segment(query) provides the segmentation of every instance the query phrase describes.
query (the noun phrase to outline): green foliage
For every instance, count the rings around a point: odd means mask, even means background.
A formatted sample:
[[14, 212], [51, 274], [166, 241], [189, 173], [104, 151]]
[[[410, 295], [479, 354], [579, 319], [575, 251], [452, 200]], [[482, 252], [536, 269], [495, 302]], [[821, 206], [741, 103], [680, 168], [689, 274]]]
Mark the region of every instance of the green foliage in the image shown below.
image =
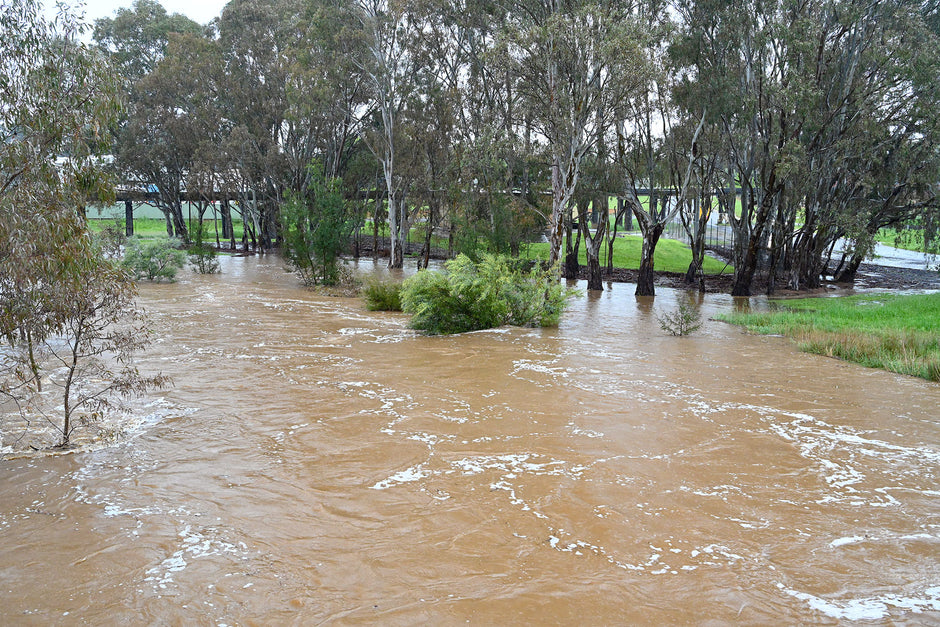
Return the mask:
[[110, 258], [115, 258], [119, 257], [121, 249], [126, 243], [127, 238], [124, 220], [120, 219], [115, 219], [94, 230], [89, 229], [93, 240], [103, 256]]
[[5, 3], [0, 15], [0, 81], [3, 95], [0, 110], [0, 340], [5, 345], [0, 352], [0, 400], [5, 408], [16, 407], [27, 424], [48, 424], [56, 430], [59, 445], [68, 443], [79, 416], [94, 417], [110, 406], [114, 395], [130, 395], [162, 382], [160, 377], [148, 379], [139, 376], [132, 362], [133, 353], [146, 343], [147, 336], [135, 304], [133, 282], [112, 257], [121, 243], [117, 224], [103, 238], [94, 241], [77, 209], [90, 202], [113, 202], [113, 185], [102, 157], [109, 152], [109, 129], [115, 128], [120, 108], [114, 74], [101, 57], [81, 43], [84, 26], [66, 3], [59, 3], [56, 16], [47, 22], [40, 3], [32, 0]]
[[737, 313], [718, 316], [722, 320], [744, 326], [754, 333], [786, 335], [797, 340], [801, 350], [836, 357], [869, 366], [933, 380], [940, 380], [940, 294], [906, 296], [878, 294], [859, 296], [792, 300], [777, 304], [772, 311], [761, 313]]
[[173, 281], [178, 270], [183, 267], [186, 259], [186, 252], [180, 249], [181, 243], [177, 238], [168, 238], [153, 240], [144, 240], [135, 236], [128, 240], [122, 265], [130, 271], [136, 279], [146, 279], [152, 281], [168, 280]]
[[494, 193], [473, 201], [469, 208], [453, 216], [453, 244], [455, 252], [464, 254], [475, 260], [479, 260], [482, 253], [505, 254], [517, 256], [522, 245], [537, 240], [541, 234], [544, 226], [537, 213], [520, 200], [502, 193]]
[[684, 299], [680, 298], [677, 308], [660, 316], [657, 316], [657, 320], [663, 330], [675, 336], [684, 336], [692, 333], [702, 327], [700, 310], [691, 302], [689, 298]]
[[914, 223], [905, 228], [898, 229], [886, 228], [879, 230], [875, 237], [877, 241], [885, 245], [901, 249], [927, 253], [936, 255], [940, 253], [940, 241], [930, 229], [926, 229], [921, 225]]
[[365, 301], [367, 309], [371, 311], [402, 311], [401, 292], [402, 288], [402, 284], [398, 282], [388, 281], [376, 281], [367, 282], [362, 291], [362, 296]]
[[347, 204], [343, 196], [340, 179], [327, 179], [319, 162], [312, 162], [309, 167], [310, 180], [304, 195], [291, 195], [282, 209], [283, 239], [283, 251], [289, 265], [301, 278], [305, 285], [336, 285], [341, 277], [338, 265], [339, 256], [348, 245], [356, 223], [350, 218]]
[[113, 18], [102, 18], [95, 21], [94, 38], [102, 50], [112, 53], [114, 62], [121, 70], [122, 75], [129, 81], [137, 80], [153, 70], [157, 63], [164, 55], [171, 33], [184, 33], [199, 34], [202, 30], [199, 24], [178, 13], [168, 14], [163, 6], [155, 0], [135, 0], [132, 8], [119, 8]]
[[478, 264], [463, 254], [446, 263], [443, 272], [425, 270], [406, 280], [403, 285], [401, 297], [403, 310], [412, 315], [411, 327], [434, 334], [450, 334], [509, 325], [524, 326], [553, 326], [557, 324], [570, 299], [576, 293], [564, 287], [555, 279], [555, 274], [536, 265], [529, 272], [516, 267], [506, 257], [483, 253]]
[[204, 223], [200, 221], [195, 230], [192, 244], [188, 250], [190, 267], [195, 271], [201, 274], [213, 274], [221, 271], [215, 248], [205, 243], [204, 238]]

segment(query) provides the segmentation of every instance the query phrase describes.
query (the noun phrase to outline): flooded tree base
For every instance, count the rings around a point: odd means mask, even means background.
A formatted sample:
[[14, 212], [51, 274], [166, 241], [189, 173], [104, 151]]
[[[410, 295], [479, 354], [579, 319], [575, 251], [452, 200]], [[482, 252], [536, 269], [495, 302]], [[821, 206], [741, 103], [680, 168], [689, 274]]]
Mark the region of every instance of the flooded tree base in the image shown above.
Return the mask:
[[[816, 291], [828, 292], [834, 289], [853, 289], [926, 290], [940, 290], [940, 272], [929, 270], [922, 270], [881, 266], [873, 264], [862, 264], [856, 277], [855, 284], [828, 282]], [[688, 285], [685, 273], [660, 272], [656, 272], [655, 283], [657, 287], [698, 290], [698, 284]], [[704, 281], [707, 293], [720, 294], [729, 294], [733, 283], [733, 273], [719, 275], [706, 275]], [[612, 274], [603, 269], [603, 281], [615, 283], [635, 283], [638, 276], [638, 270], [615, 268]], [[765, 277], [757, 276], [752, 286], [752, 293], [757, 295], [766, 293], [767, 282]], [[773, 292], [777, 295], [812, 295], [814, 290], [803, 290], [797, 291], [778, 289]], [[582, 267], [578, 277], [582, 280], [587, 280], [587, 268]]]

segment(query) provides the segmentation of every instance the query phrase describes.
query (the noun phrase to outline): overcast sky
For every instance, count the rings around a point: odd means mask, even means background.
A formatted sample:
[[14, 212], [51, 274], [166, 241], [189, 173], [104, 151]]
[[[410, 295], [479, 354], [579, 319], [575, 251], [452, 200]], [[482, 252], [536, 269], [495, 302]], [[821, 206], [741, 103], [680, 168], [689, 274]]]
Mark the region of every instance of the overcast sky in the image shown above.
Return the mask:
[[[159, 0], [168, 13], [182, 13], [198, 23], [205, 24], [221, 14], [222, 9], [228, 0]], [[87, 0], [83, 3], [85, 7], [85, 21], [92, 24], [96, 19], [104, 17], [113, 17], [118, 8], [125, 7], [131, 7], [133, 0]], [[78, 0], [67, 2], [74, 7], [83, 4]], [[44, 4], [54, 6], [54, 0], [45, 0]]]

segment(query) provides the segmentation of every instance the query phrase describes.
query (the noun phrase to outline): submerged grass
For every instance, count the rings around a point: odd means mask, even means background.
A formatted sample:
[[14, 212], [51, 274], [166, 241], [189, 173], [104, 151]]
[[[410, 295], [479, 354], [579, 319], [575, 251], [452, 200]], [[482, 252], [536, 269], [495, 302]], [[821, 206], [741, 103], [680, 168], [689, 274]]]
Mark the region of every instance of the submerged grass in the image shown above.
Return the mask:
[[722, 320], [745, 327], [753, 333], [784, 335], [795, 339], [801, 350], [851, 361], [869, 367], [879, 368], [902, 374], [920, 377], [932, 381], [940, 381], [940, 293], [921, 295], [897, 295], [883, 294], [828, 298], [801, 299], [773, 303], [774, 310], [766, 313], [735, 313], [718, 316]]

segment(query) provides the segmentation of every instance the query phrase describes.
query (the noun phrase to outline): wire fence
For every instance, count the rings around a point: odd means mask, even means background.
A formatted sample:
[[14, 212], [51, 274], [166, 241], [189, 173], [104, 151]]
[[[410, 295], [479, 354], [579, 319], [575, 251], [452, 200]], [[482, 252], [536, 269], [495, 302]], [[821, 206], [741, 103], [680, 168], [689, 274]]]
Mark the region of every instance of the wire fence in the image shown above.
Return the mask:
[[[729, 249], [733, 247], [734, 237], [733, 229], [729, 225], [713, 223], [709, 223], [706, 227], [705, 238], [707, 248], [714, 248]], [[679, 222], [673, 222], [668, 224], [663, 236], [689, 244], [690, 238], [683, 225]]]

